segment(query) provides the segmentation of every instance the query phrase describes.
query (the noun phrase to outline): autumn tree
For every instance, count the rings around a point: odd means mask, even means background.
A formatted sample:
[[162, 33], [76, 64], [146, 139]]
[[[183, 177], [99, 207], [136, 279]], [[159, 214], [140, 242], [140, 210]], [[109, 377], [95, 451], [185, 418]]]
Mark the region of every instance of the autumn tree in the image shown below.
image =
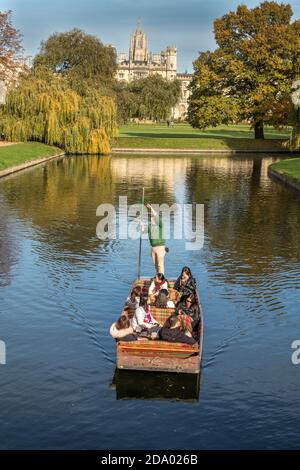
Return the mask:
[[106, 154], [110, 152], [110, 139], [115, 136], [116, 128], [116, 108], [112, 97], [104, 96], [92, 87], [84, 97], [69, 87], [68, 81], [64, 77], [58, 76], [41, 65], [22, 77], [17, 87], [10, 90], [7, 95], [5, 104], [0, 108], [0, 132], [7, 141], [39, 141], [51, 145], [57, 145], [68, 153], [87, 154]]
[[116, 107], [111, 84], [114, 80], [116, 65], [115, 50], [110, 46], [104, 46], [98, 38], [89, 35], [78, 29], [74, 29], [65, 33], [55, 34], [42, 44], [40, 53], [35, 57], [32, 70], [27, 70], [19, 77], [17, 85], [7, 93], [5, 104], [0, 108], [0, 131], [7, 141], [25, 141], [34, 140], [58, 146], [68, 153], [106, 154], [110, 152], [110, 140], [116, 135], [117, 121]]
[[299, 73], [300, 67], [300, 20], [292, 21], [293, 10], [289, 4], [279, 4], [275, 2], [265, 1], [257, 7], [251, 9], [244, 5], [238, 6], [236, 12], [231, 12], [214, 21], [214, 30], [217, 47], [213, 52], [201, 52], [198, 58], [194, 63], [194, 77], [192, 81], [188, 120], [195, 127], [202, 128], [246, 120], [251, 123], [255, 131], [255, 138], [264, 138], [264, 123], [279, 126], [287, 124], [291, 110], [291, 99], [292, 83]]
[[11, 72], [13, 72], [18, 65], [16, 60], [18, 55], [22, 50], [21, 41], [22, 37], [19, 31], [15, 29], [12, 25], [11, 14], [12, 14], [11, 10], [6, 12], [0, 12], [0, 80], [6, 80], [9, 76]]

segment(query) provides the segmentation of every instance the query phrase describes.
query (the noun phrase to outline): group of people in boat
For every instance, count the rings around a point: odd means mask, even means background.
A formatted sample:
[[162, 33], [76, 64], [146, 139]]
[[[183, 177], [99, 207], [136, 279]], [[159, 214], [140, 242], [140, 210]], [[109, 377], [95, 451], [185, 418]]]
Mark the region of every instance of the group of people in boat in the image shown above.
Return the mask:
[[[153, 279], [148, 289], [139, 285], [134, 287], [130, 295], [127, 299], [126, 304], [119, 319], [111, 325], [110, 332], [111, 336], [117, 340], [128, 341], [134, 341], [140, 338], [158, 339], [171, 342], [178, 342], [192, 345], [197, 342], [197, 336], [200, 314], [196, 296], [196, 282], [189, 267], [185, 266], [182, 270], [180, 275], [174, 284], [173, 291], [175, 295], [173, 300], [170, 299], [169, 292], [169, 284], [163, 273], [157, 273]], [[162, 326], [156, 321], [151, 312], [152, 307], [163, 309], [173, 309], [171, 314]]]

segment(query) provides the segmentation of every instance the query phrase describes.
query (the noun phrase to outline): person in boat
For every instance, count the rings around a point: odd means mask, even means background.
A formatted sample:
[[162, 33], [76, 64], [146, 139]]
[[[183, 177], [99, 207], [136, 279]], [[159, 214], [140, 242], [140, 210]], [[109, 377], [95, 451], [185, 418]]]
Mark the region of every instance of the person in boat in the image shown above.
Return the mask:
[[[187, 325], [187, 329], [194, 331], [196, 330], [199, 323], [200, 314], [199, 311], [195, 296], [191, 293], [190, 295], [184, 296], [179, 303], [176, 308], [175, 314], [181, 316], [181, 321]], [[186, 315], [189, 319], [185, 318]]]
[[175, 308], [175, 305], [173, 301], [169, 299], [169, 294], [167, 289], [161, 289], [158, 293], [157, 298], [156, 296], [155, 304], [154, 304], [156, 308]]
[[123, 313], [122, 314], [117, 321], [118, 322], [113, 323], [110, 328], [110, 333], [113, 338], [117, 340], [128, 341], [133, 341], [137, 339], [133, 329], [131, 321], [129, 317]]
[[163, 223], [161, 215], [157, 214], [153, 207], [149, 203], [145, 205], [149, 211], [150, 215], [150, 222], [147, 228], [149, 236], [149, 240], [151, 247], [151, 253], [152, 259], [156, 269], [156, 272], [164, 274], [164, 258], [166, 253], [165, 240], [163, 234]]
[[174, 285], [174, 289], [178, 292], [178, 302], [182, 296], [187, 296], [191, 294], [195, 295], [196, 293], [196, 281], [194, 277], [192, 275], [191, 271], [189, 267], [185, 266], [182, 270], [180, 275], [176, 281]]
[[135, 306], [129, 305], [125, 305], [125, 307], [124, 307], [121, 315], [124, 315], [129, 318], [130, 322], [131, 321], [134, 315], [135, 311]]
[[140, 307], [136, 308], [134, 316], [132, 320], [132, 325], [134, 332], [141, 333], [149, 330], [153, 331], [159, 327], [158, 323], [153, 317], [151, 313], [149, 304], [148, 303], [148, 296], [141, 296], [139, 306]]
[[140, 286], [135, 286], [132, 290], [126, 301], [126, 305], [130, 307], [135, 309], [139, 306], [140, 300], [140, 298], [142, 294], [142, 287]]
[[191, 336], [186, 334], [181, 328], [181, 323], [179, 317], [176, 315], [170, 317], [167, 325], [165, 325], [160, 329], [159, 334], [160, 339], [166, 341], [177, 343], [184, 343], [192, 345], [196, 344], [196, 340]]
[[150, 304], [155, 302], [158, 295], [161, 290], [168, 290], [168, 283], [163, 273], [157, 273], [155, 277], [153, 278], [148, 291], [149, 299]]

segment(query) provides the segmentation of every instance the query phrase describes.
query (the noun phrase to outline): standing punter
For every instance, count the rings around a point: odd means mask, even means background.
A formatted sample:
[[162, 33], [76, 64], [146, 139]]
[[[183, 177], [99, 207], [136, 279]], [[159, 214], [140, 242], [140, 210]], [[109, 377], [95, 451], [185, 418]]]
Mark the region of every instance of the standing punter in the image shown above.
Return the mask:
[[163, 237], [163, 224], [161, 215], [157, 214], [151, 205], [149, 203], [145, 205], [150, 212], [151, 221], [148, 227], [148, 231], [151, 248], [151, 253], [152, 259], [156, 269], [156, 272], [164, 274], [164, 259], [166, 252], [165, 244], [165, 240]]

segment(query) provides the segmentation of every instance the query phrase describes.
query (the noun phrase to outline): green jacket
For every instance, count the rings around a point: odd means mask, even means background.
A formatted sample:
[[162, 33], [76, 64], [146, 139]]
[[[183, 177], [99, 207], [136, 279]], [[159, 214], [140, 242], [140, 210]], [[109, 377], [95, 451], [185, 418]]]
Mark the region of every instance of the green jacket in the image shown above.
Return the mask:
[[165, 240], [163, 236], [163, 225], [162, 218], [160, 215], [156, 216], [156, 220], [158, 220], [158, 223], [156, 224], [149, 223], [148, 228], [149, 240], [152, 247], [163, 246], [165, 245]]

